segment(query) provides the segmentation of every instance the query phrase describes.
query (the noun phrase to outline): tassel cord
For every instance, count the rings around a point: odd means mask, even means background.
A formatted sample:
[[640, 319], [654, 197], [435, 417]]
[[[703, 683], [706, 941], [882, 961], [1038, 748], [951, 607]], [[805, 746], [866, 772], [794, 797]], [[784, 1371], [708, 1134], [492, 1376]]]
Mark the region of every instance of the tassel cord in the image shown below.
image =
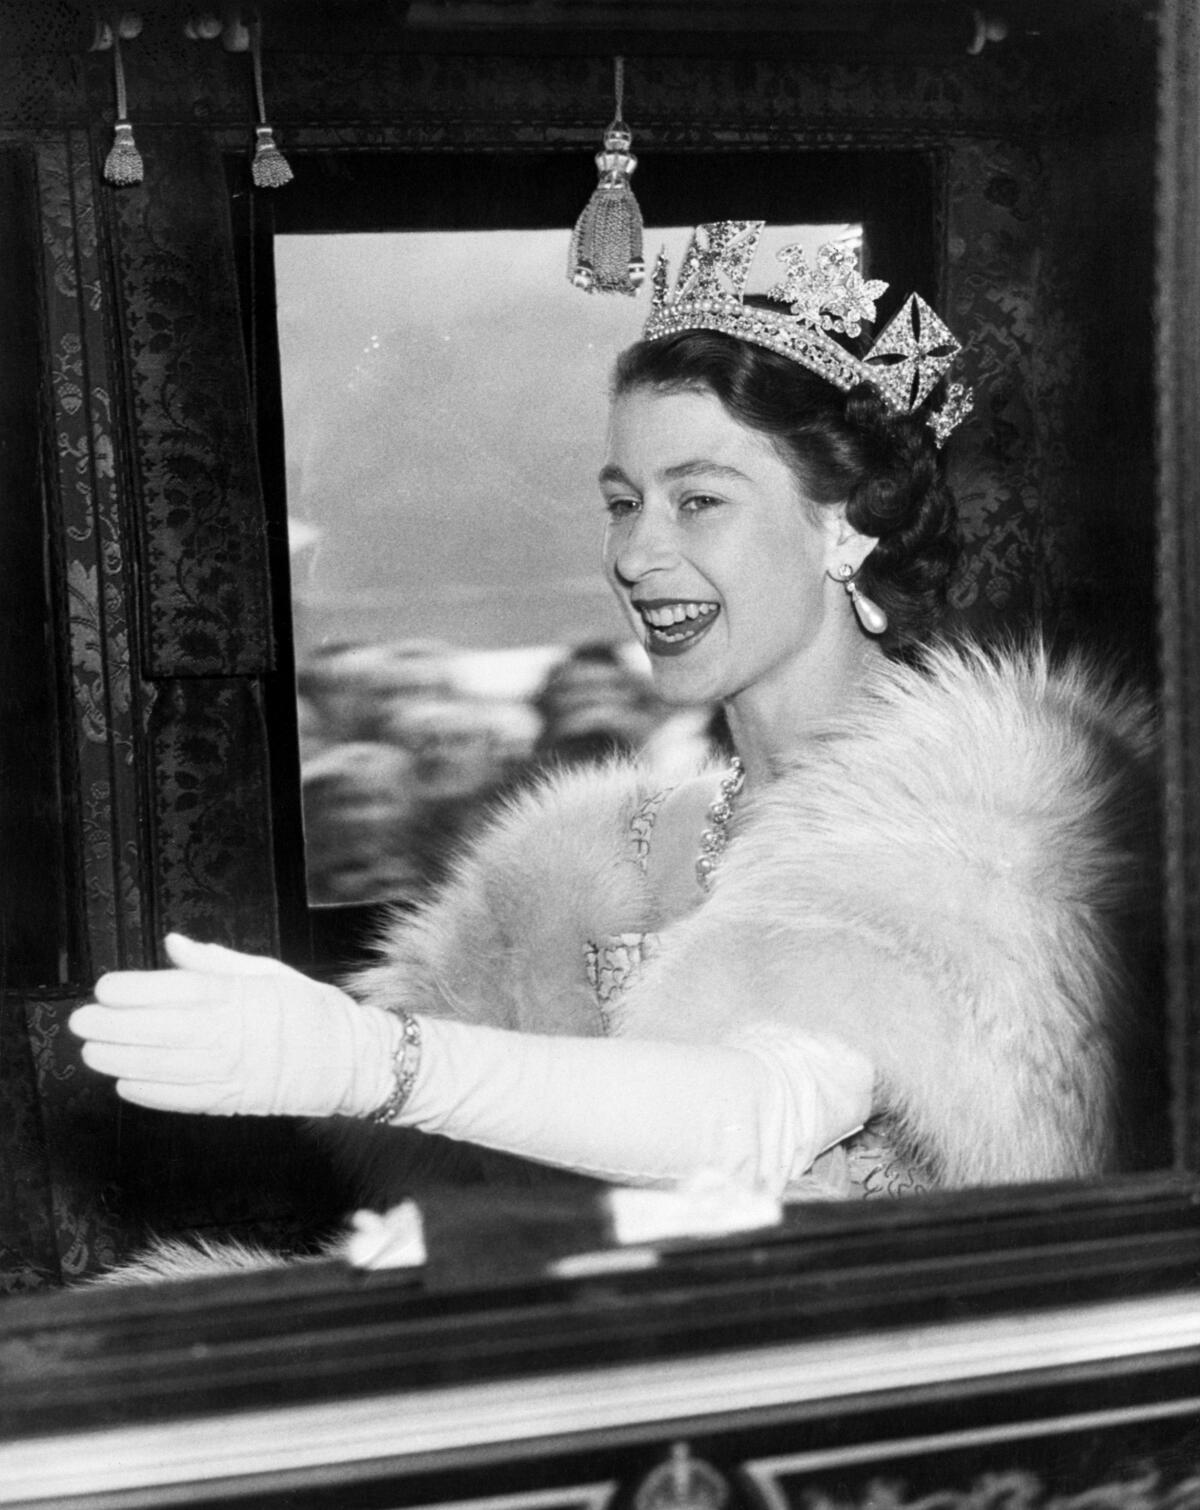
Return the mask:
[[261, 44], [261, 21], [255, 19], [249, 27], [252, 70], [257, 116], [257, 125], [263, 126], [267, 125], [262, 69]]
[[255, 131], [256, 145], [251, 165], [252, 179], [256, 186], [262, 188], [279, 188], [290, 182], [294, 174], [274, 140], [272, 129], [267, 121], [262, 71], [261, 22], [256, 19], [249, 27], [250, 48], [257, 120]]
[[116, 119], [118, 124], [126, 123], [128, 119], [127, 110], [127, 93], [121, 46], [119, 23], [113, 27], [113, 53], [116, 100]]

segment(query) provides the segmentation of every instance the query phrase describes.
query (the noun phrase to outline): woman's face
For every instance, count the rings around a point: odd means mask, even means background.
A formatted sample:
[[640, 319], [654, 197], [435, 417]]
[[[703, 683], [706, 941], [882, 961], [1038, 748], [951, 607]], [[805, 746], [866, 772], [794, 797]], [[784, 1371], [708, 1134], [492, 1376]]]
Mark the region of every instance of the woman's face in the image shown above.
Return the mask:
[[614, 401], [607, 454], [600, 481], [608, 513], [604, 547], [605, 573], [650, 657], [658, 692], [670, 702], [697, 703], [728, 699], [751, 687], [776, 682], [784, 690], [831, 634], [844, 632], [847, 606], [843, 590], [827, 576], [847, 554], [837, 546], [842, 527], [839, 509], [818, 509], [803, 497], [795, 476], [766, 437], [737, 421], [713, 394], [635, 389]]

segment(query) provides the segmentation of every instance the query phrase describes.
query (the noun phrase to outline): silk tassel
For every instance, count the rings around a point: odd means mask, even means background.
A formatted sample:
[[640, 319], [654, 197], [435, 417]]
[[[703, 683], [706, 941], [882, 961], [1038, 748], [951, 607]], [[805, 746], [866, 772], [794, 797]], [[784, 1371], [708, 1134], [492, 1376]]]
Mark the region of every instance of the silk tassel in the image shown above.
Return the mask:
[[120, 38], [120, 20], [112, 28], [112, 43], [116, 89], [117, 117], [114, 128], [114, 140], [105, 160], [103, 174], [106, 181], [117, 186], [126, 186], [142, 182], [144, 177], [144, 162], [134, 140], [132, 126], [127, 117], [126, 89]]
[[638, 162], [630, 150], [632, 135], [623, 120], [623, 58], [615, 59], [616, 114], [603, 136], [603, 149], [594, 157], [600, 178], [572, 233], [568, 274], [571, 282], [584, 291], [618, 292], [634, 295], [645, 279], [642, 214], [629, 182]]
[[252, 181], [259, 188], [279, 188], [292, 181], [294, 174], [284, 155], [274, 140], [273, 129], [267, 122], [262, 76], [261, 49], [261, 23], [255, 20], [250, 27], [250, 45], [258, 119], [255, 130], [256, 142], [251, 165]]

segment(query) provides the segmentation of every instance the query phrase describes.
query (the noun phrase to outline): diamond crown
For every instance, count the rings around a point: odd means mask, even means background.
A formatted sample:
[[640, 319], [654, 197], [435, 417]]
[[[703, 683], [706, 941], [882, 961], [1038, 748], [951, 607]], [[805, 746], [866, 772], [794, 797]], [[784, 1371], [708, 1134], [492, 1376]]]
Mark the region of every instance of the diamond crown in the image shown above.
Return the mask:
[[[854, 338], [875, 319], [875, 303], [889, 285], [861, 277], [854, 252], [834, 242], [822, 245], [811, 267], [801, 246], [786, 246], [777, 255], [784, 273], [766, 292], [766, 298], [787, 307], [786, 311], [745, 303], [745, 285], [764, 225], [763, 221], [724, 221], [697, 226], [679, 269], [674, 292], [668, 292], [667, 256], [661, 251], [654, 270], [652, 309], [643, 333], [646, 340], [690, 329], [708, 329], [732, 335], [786, 356], [846, 391], [864, 381], [874, 383], [893, 412], [908, 413], [920, 407], [961, 350], [961, 345], [925, 301], [913, 293], [861, 358], [836, 337]], [[939, 447], [972, 406], [972, 393], [955, 383], [941, 408], [926, 417]]]

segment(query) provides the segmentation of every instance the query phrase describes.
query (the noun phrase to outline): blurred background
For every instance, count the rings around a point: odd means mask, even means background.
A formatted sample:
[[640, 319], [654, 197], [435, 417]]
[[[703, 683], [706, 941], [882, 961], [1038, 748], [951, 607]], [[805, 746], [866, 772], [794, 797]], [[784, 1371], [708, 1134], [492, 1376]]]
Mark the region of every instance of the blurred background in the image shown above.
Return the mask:
[[[450, 856], [492, 804], [546, 767], [636, 753], [676, 780], [724, 746], [717, 709], [667, 710], [653, 693], [646, 662], [598, 569], [604, 517], [595, 477], [603, 460], [609, 371], [616, 352], [637, 339], [649, 308], [648, 282], [636, 297], [582, 294], [567, 279], [568, 236], [561, 231], [277, 235], [275, 242], [307, 876], [311, 906], [416, 898], [443, 875]], [[760, 291], [775, 279], [779, 248], [837, 240], [861, 248], [860, 226], [787, 226], [764, 232], [749, 285]], [[690, 227], [646, 231], [647, 264], [665, 246], [673, 273], [686, 249]]]

